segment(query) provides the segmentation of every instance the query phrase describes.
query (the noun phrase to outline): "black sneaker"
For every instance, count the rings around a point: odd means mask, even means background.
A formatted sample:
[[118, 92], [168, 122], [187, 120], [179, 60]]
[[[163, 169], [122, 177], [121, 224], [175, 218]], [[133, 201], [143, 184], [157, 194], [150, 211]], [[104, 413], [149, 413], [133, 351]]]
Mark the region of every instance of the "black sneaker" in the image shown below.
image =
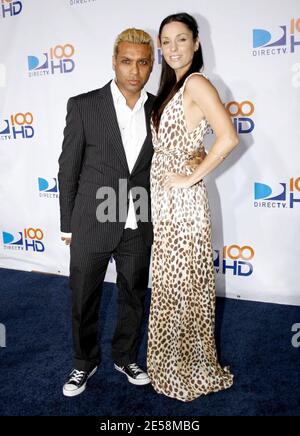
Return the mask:
[[96, 371], [97, 369], [97, 365], [96, 367], [89, 371], [80, 371], [76, 369], [73, 370], [70, 375], [69, 378], [63, 387], [63, 394], [68, 397], [72, 397], [80, 394], [84, 391], [86, 387], [87, 381]]
[[146, 372], [145, 372], [135, 363], [134, 363], [124, 366], [119, 366], [115, 364], [114, 365], [115, 369], [120, 372], [126, 375], [129, 382], [135, 385], [145, 385], [150, 383], [150, 380]]

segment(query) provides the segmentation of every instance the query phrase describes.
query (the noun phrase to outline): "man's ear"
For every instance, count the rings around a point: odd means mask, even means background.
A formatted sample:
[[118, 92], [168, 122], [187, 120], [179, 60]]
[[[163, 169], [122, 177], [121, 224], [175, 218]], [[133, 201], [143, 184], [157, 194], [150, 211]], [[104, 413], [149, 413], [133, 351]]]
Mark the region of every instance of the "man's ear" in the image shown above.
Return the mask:
[[115, 71], [116, 61], [116, 59], [114, 55], [113, 54], [112, 61], [112, 67], [113, 71]]

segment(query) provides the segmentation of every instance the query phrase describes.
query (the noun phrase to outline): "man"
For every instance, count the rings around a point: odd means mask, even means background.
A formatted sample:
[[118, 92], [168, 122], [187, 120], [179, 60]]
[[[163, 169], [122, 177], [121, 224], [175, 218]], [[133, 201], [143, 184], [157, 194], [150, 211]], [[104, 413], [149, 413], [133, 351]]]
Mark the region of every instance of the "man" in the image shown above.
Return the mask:
[[[112, 344], [112, 353], [115, 369], [124, 374], [132, 384], [143, 385], [150, 382], [148, 376], [136, 363], [139, 333], [143, 312], [144, 299], [148, 284], [150, 253], [153, 236], [150, 205], [150, 166], [153, 153], [150, 128], [150, 115], [154, 98], [143, 89], [149, 78], [153, 66], [154, 50], [152, 39], [145, 31], [134, 29], [127, 29], [118, 36], [114, 46], [113, 67], [116, 79], [99, 89], [69, 99], [63, 145], [59, 161], [59, 182], [62, 238], [70, 247], [70, 287], [72, 291], [72, 320], [74, 351], [74, 368], [63, 388], [64, 395], [72, 397], [85, 391], [87, 381], [96, 371], [100, 361], [97, 336], [98, 326], [98, 313], [101, 291], [108, 264], [111, 256], [115, 259], [117, 275], [118, 297], [118, 318]], [[109, 219], [105, 219], [105, 210], [100, 207], [106, 201], [101, 188], [113, 189], [116, 209]], [[132, 201], [134, 188], [146, 193], [142, 201]], [[125, 198], [125, 219], [123, 208]], [[144, 219], [137, 219], [143, 213]]]

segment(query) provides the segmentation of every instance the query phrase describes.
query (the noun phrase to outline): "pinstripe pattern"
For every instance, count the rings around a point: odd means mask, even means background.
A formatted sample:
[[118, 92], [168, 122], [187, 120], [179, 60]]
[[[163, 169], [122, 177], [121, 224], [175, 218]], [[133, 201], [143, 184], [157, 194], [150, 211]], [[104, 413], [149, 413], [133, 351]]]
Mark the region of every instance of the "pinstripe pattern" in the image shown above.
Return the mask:
[[[112, 250], [120, 241], [125, 224], [124, 222], [107, 223], [99, 223], [96, 219], [96, 209], [99, 203], [96, 199], [96, 190], [102, 186], [111, 186], [119, 197], [119, 179], [126, 179], [128, 183], [128, 190], [137, 186], [144, 187], [148, 193], [148, 222], [138, 222], [138, 227], [145, 242], [148, 246], [152, 244], [153, 234], [151, 220], [150, 187], [149, 179], [150, 173], [150, 167], [153, 151], [149, 119], [154, 98], [150, 93], [145, 108], [147, 131], [147, 136], [131, 174], [129, 172], [110, 88], [110, 82], [102, 88], [70, 98], [68, 102], [66, 122], [62, 152], [59, 159], [59, 172], [58, 177], [60, 194], [61, 232], [72, 232], [73, 238], [73, 243], [78, 243], [83, 247], [96, 248], [102, 247], [103, 252]], [[117, 204], [117, 218], [119, 215], [119, 208]]]
[[[153, 237], [150, 203], [150, 168], [153, 152], [150, 127], [150, 115], [154, 98], [150, 93], [145, 108], [147, 136], [131, 174], [129, 172], [109, 83], [101, 89], [70, 98], [68, 102], [66, 122], [62, 152], [59, 159], [59, 172], [58, 176], [60, 193], [61, 231], [72, 233], [70, 273], [70, 285], [72, 292], [72, 319], [74, 350], [74, 366], [80, 370], [88, 370], [99, 363], [100, 357], [97, 338], [98, 324], [98, 312], [101, 296], [101, 289], [110, 257], [114, 255], [117, 271], [117, 283], [119, 291], [118, 306], [118, 321], [113, 341], [113, 360], [120, 365], [126, 365], [136, 360], [139, 330], [143, 312], [143, 304], [148, 282], [151, 246]], [[113, 222], [99, 223], [96, 218], [96, 209], [98, 205], [96, 194], [99, 187], [108, 186], [114, 189], [118, 199], [119, 191], [119, 179], [127, 179], [128, 190], [139, 185], [148, 191], [148, 222], [138, 222], [138, 230], [124, 229], [125, 222]], [[127, 212], [129, 203], [127, 191]], [[119, 207], [117, 207], [117, 218], [119, 215]]]
[[140, 326], [142, 320], [144, 301], [149, 275], [150, 253], [150, 247], [146, 247], [140, 235], [139, 230], [125, 229], [121, 241], [113, 252], [85, 252], [78, 246], [73, 246], [71, 250], [70, 285], [72, 292], [72, 320], [74, 351], [74, 367], [80, 370], [89, 370], [100, 362], [100, 355], [97, 336], [98, 332], [98, 319], [99, 305], [101, 300], [102, 286], [111, 253], [116, 261], [118, 294], [118, 320], [112, 343], [112, 355], [114, 362], [123, 366], [136, 361]]

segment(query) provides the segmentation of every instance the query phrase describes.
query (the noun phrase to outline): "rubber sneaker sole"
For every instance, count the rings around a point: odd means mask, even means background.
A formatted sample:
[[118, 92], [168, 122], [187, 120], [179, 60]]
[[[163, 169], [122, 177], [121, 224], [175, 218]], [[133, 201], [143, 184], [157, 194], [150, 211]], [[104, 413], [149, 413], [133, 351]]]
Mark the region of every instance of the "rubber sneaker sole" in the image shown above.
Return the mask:
[[118, 371], [124, 374], [127, 378], [130, 383], [136, 385], [145, 385], [150, 383], [150, 381], [149, 377], [142, 379], [135, 379], [129, 376], [128, 374], [115, 364], [114, 363], [114, 368]]
[[93, 376], [97, 370], [98, 367], [95, 367], [91, 373], [89, 375], [84, 385], [83, 384], [80, 388], [73, 390], [67, 390], [65, 387], [66, 385], [63, 386], [63, 395], [67, 397], [73, 397], [78, 395], [85, 391], [87, 382], [89, 379], [89, 378]]

